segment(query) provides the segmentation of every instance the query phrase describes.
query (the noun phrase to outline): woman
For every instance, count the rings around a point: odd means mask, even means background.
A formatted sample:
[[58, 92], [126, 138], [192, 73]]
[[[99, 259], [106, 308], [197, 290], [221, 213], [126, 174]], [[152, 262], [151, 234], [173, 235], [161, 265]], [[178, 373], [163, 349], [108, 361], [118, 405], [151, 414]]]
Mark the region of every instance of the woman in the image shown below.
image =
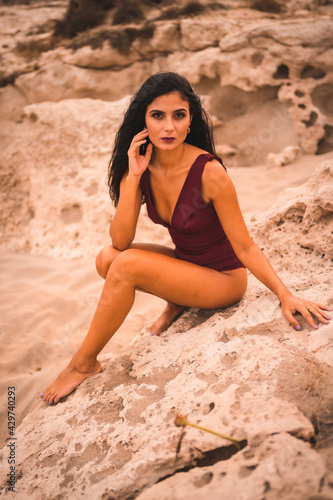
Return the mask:
[[[243, 298], [247, 284], [247, 268], [279, 298], [285, 316], [294, 328], [301, 329], [293, 314], [298, 310], [313, 328], [317, 328], [311, 313], [323, 323], [329, 323], [328, 307], [294, 297], [281, 281], [263, 254], [250, 237], [240, 211], [234, 187], [220, 159], [215, 156], [210, 124], [199, 99], [186, 79], [175, 73], [160, 73], [150, 77], [133, 98], [117, 136], [110, 164], [109, 177], [110, 194], [117, 208], [110, 227], [111, 244], [97, 255], [96, 266], [99, 273], [106, 281], [89, 330], [82, 344], [66, 368], [40, 397], [49, 404], [56, 403], [88, 377], [100, 373], [101, 366], [97, 359], [98, 354], [121, 325], [132, 307], [136, 289], [147, 292], [167, 300], [166, 309], [151, 327], [151, 334], [159, 335], [185, 307], [212, 308], [228, 307]], [[175, 250], [154, 244], [132, 244], [143, 198], [147, 202], [148, 213], [154, 222], [161, 224], [168, 229], [175, 245]]]

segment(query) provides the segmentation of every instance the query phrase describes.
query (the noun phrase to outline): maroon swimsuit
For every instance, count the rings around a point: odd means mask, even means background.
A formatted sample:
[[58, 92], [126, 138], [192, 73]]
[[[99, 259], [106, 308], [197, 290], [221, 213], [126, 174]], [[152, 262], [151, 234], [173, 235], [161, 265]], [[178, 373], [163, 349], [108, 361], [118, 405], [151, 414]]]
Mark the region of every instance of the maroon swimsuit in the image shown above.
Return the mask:
[[216, 159], [224, 166], [221, 159], [210, 154], [200, 154], [192, 165], [188, 173], [173, 212], [170, 226], [161, 219], [156, 210], [153, 203], [150, 190], [150, 173], [148, 169], [143, 173], [140, 182], [147, 206], [148, 215], [152, 221], [167, 228], [174, 244], [176, 257], [183, 260], [220, 271], [227, 271], [245, 267], [237, 257], [223, 229], [213, 205], [203, 199], [201, 191], [201, 179], [204, 168], [207, 162]]

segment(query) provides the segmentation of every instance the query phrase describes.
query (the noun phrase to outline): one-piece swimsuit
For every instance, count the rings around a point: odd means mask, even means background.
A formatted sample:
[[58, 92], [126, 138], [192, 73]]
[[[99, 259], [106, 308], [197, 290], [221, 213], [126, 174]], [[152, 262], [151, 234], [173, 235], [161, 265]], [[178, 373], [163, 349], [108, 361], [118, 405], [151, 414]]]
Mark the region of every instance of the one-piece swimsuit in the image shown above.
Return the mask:
[[154, 206], [150, 186], [150, 173], [148, 169], [142, 174], [140, 182], [147, 208], [148, 215], [152, 221], [167, 228], [175, 247], [176, 258], [219, 271], [227, 271], [245, 267], [236, 255], [229, 240], [224, 231], [213, 204], [204, 200], [201, 190], [201, 179], [204, 168], [207, 162], [216, 159], [225, 168], [222, 161], [219, 157], [209, 154], [200, 154], [196, 159], [189, 170], [173, 212], [170, 225], [161, 219]]

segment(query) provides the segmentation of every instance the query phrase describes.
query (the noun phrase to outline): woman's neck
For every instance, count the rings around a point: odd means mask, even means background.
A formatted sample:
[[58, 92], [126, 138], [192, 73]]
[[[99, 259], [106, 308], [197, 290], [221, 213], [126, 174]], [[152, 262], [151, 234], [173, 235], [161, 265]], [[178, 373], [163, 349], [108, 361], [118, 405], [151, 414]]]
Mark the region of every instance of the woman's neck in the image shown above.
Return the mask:
[[184, 143], [176, 149], [171, 151], [165, 151], [158, 149], [154, 148], [153, 155], [151, 163], [153, 167], [163, 170], [168, 170], [172, 168], [177, 168], [183, 163], [185, 155], [186, 148]]

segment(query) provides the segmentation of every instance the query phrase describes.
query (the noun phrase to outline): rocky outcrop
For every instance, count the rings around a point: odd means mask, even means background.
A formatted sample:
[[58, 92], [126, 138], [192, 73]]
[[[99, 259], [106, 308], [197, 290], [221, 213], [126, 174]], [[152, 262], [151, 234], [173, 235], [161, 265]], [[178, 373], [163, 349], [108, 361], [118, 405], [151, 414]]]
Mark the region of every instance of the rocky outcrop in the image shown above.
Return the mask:
[[[111, 218], [110, 205], [106, 196], [99, 196], [100, 192], [108, 193], [105, 184], [107, 160], [110, 154], [113, 138], [121, 116], [126, 105], [125, 100], [117, 104], [105, 103], [96, 100], [85, 99], [58, 103], [47, 102], [25, 108], [25, 123], [28, 129], [17, 142], [8, 148], [2, 158], [1, 179], [3, 199], [1, 243], [12, 249], [25, 250], [39, 254], [47, 253], [57, 257], [72, 257], [82, 255], [82, 248], [88, 241], [92, 242], [96, 236], [94, 227], [100, 229], [100, 236], [107, 234], [107, 225]], [[75, 250], [79, 245], [80, 251]], [[69, 239], [73, 243], [68, 245]]]
[[39, 58], [27, 61], [7, 50], [2, 57], [3, 81], [12, 82], [1, 90], [0, 103], [6, 106], [7, 94], [20, 106], [23, 95], [25, 104], [68, 98], [89, 97], [112, 101], [133, 93], [152, 72], [166, 70], [177, 71], [187, 76], [205, 98], [210, 112], [215, 118], [215, 132], [218, 144], [227, 144], [233, 152], [229, 159], [234, 164], [251, 165], [265, 162], [268, 153], [276, 154], [288, 146], [300, 147], [305, 154], [324, 153], [333, 149], [333, 119], [330, 103], [332, 99], [332, 64], [333, 36], [331, 16], [299, 11], [293, 6], [294, 17], [280, 16], [254, 15], [252, 9], [235, 9], [230, 5], [230, 9], [214, 11], [199, 19], [183, 19], [168, 21], [157, 21], [150, 17], [148, 25], [125, 28], [105, 27], [96, 28], [74, 43], [42, 52]]
[[[220, 311], [189, 309], [161, 337], [151, 337], [143, 331], [129, 349], [119, 355], [102, 355], [103, 373], [84, 382], [76, 391], [57, 406], [41, 405], [24, 419], [16, 434], [20, 450], [16, 467], [16, 493], [19, 498], [44, 499], [65, 498], [144, 499], [169, 498], [180, 500], [190, 497], [220, 499], [222, 489], [229, 500], [260, 498], [298, 500], [309, 498], [331, 498], [333, 478], [330, 457], [332, 452], [331, 429], [333, 347], [333, 326], [321, 325], [315, 333], [302, 319], [302, 331], [296, 332], [285, 322], [275, 297], [250, 275], [250, 287], [240, 304]], [[312, 178], [301, 188], [286, 191], [271, 210], [249, 222], [250, 233], [265, 250], [283, 280], [301, 296], [333, 305], [331, 281], [332, 243], [332, 199], [333, 165], [327, 162], [317, 168]], [[190, 427], [180, 442], [181, 430], [172, 423], [177, 412], [187, 415], [189, 421], [232, 436], [241, 442], [241, 450], [220, 438]], [[2, 470], [7, 471], [8, 446], [2, 450]], [[3, 480], [1, 498], [9, 497]]]
[[[287, 189], [281, 194], [274, 205], [263, 215], [251, 215], [252, 232], [256, 240], [267, 248], [270, 256], [278, 254], [281, 259], [290, 252], [295, 256], [295, 266], [302, 266], [304, 259], [312, 258], [313, 254], [324, 260], [333, 261], [333, 201], [332, 197], [333, 189], [333, 161], [326, 161], [318, 167], [309, 181], [299, 188]], [[289, 231], [292, 223], [293, 230]]]
[[[108, 162], [110, 158], [115, 134], [119, 126], [128, 103], [128, 97], [115, 103], [111, 103], [90, 99], [64, 100], [58, 103], [48, 102], [24, 107], [25, 116], [22, 124], [20, 139], [9, 146], [1, 157], [1, 172], [0, 176], [2, 209], [0, 218], [1, 244], [2, 249], [31, 252], [36, 255], [47, 255], [57, 258], [72, 258], [86, 255], [93, 256], [103, 246], [109, 243], [108, 229], [114, 210], [108, 195], [108, 188], [106, 183]], [[138, 232], [140, 237], [140, 228], [149, 228], [151, 223], [141, 216]]]

